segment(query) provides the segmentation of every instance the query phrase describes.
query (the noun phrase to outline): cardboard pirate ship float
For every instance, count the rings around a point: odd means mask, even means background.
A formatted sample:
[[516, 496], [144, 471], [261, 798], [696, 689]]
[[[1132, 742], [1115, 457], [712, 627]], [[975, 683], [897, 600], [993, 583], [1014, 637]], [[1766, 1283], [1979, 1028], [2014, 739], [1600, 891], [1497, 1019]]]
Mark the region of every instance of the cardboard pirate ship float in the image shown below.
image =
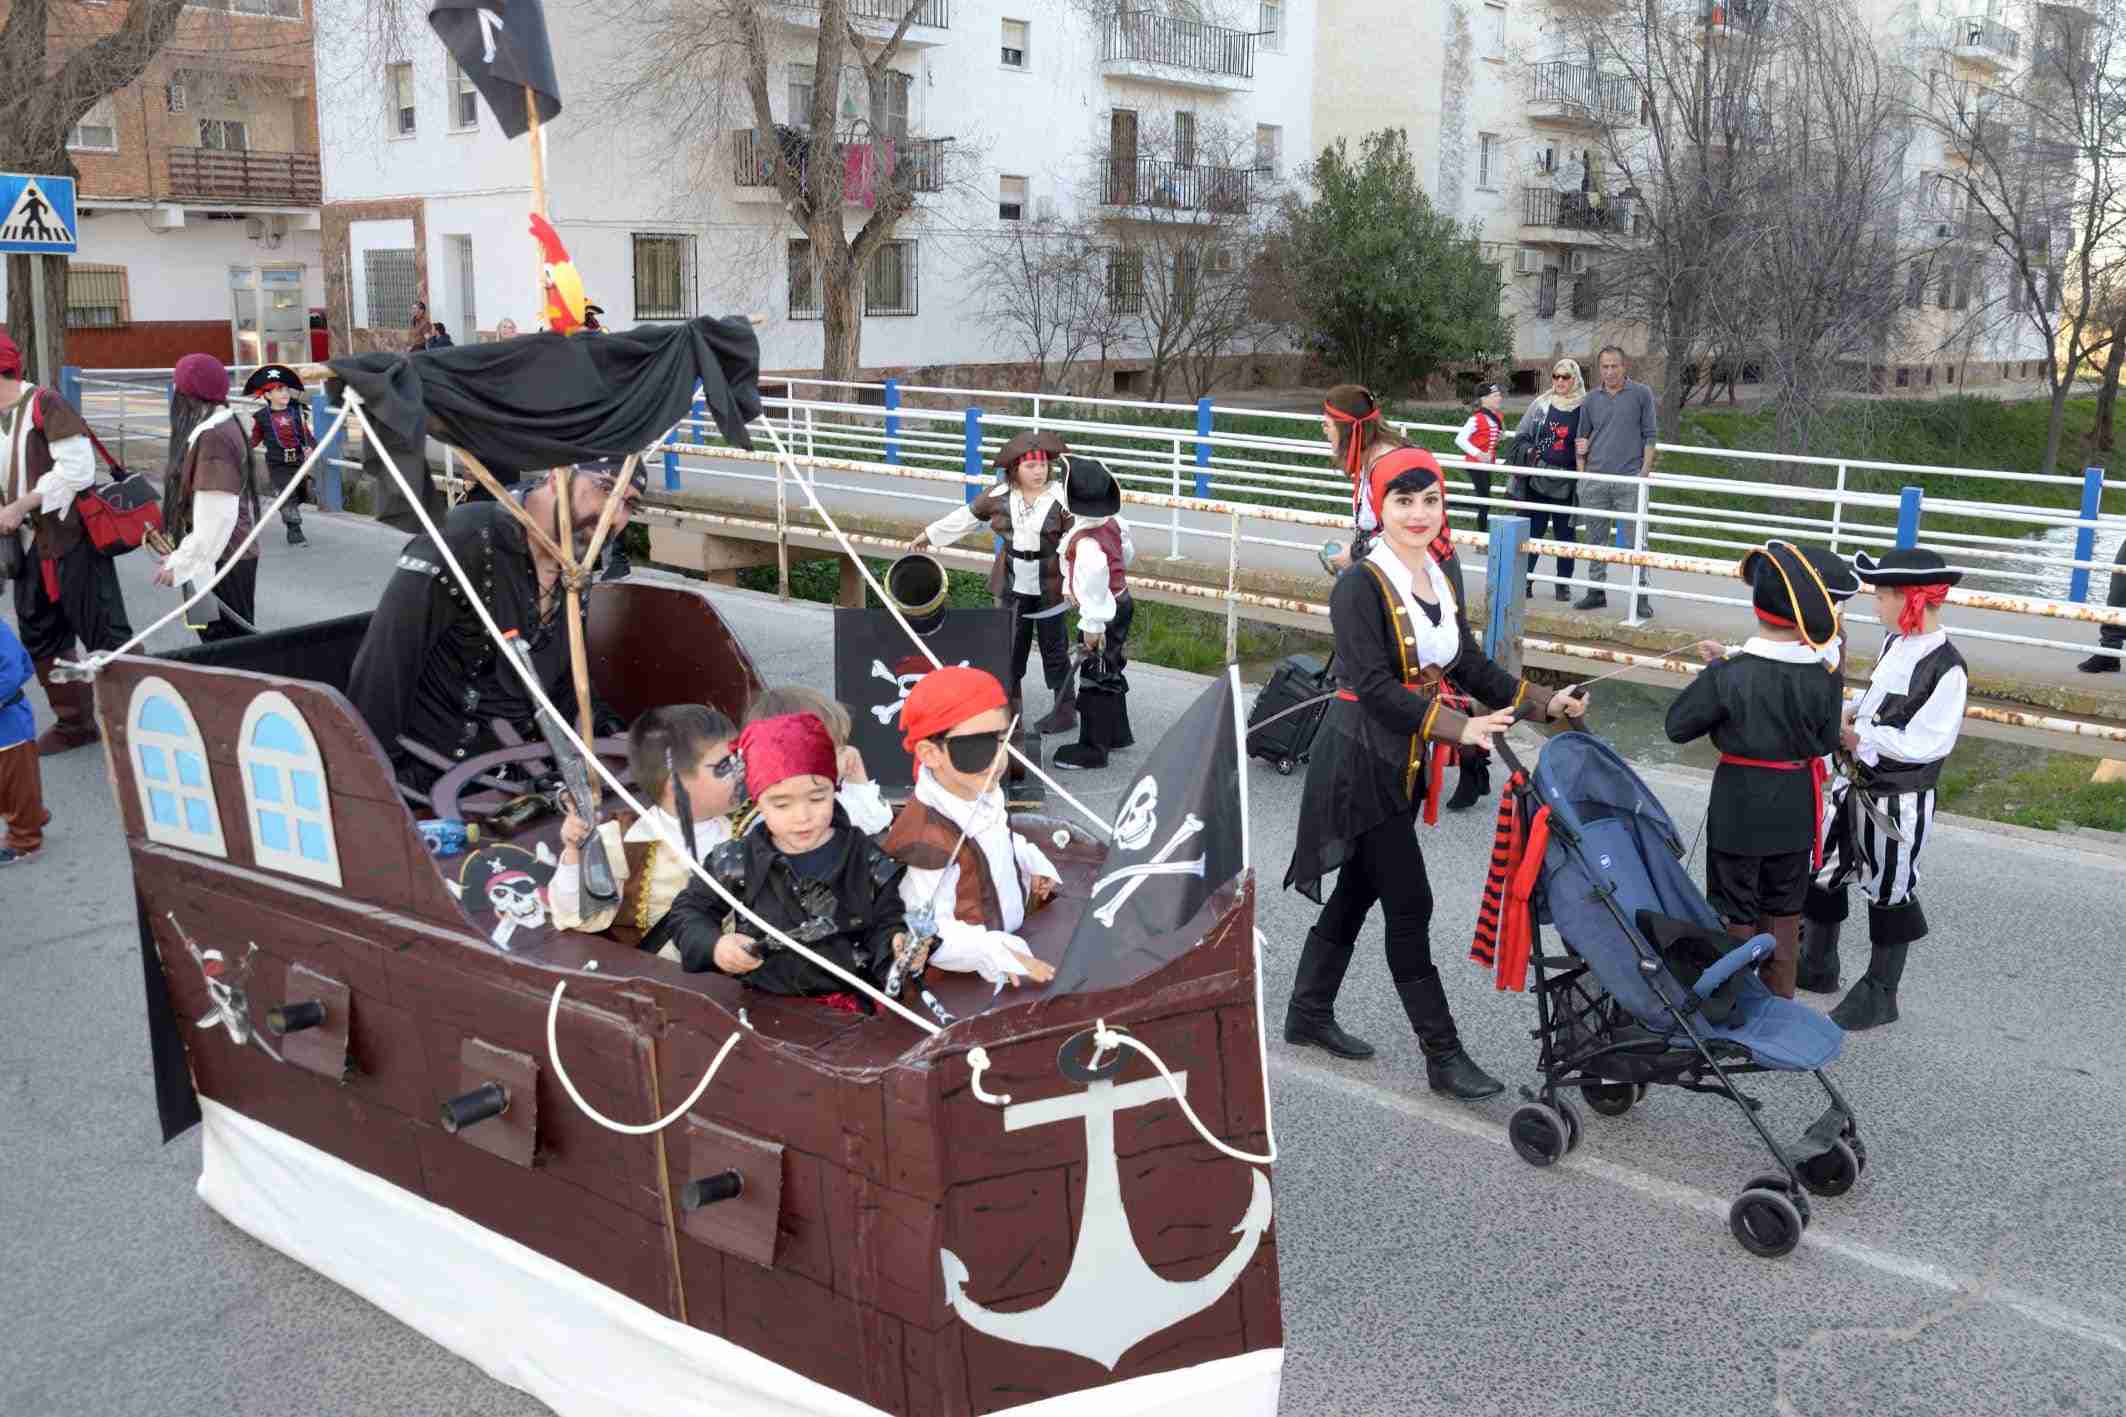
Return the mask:
[[[1055, 817], [1018, 817], [1063, 871], [1059, 900], [1029, 921], [1025, 938], [1060, 970], [1053, 984], [996, 994], [979, 977], [929, 972], [929, 985], [958, 1020], [932, 1037], [884, 1010], [866, 1017], [754, 992], [605, 939], [552, 928], [541, 891], [560, 845], [552, 816], [454, 858], [431, 858], [379, 744], [341, 691], [366, 614], [156, 657], [125, 655], [101, 665], [95, 688], [134, 873], [164, 1134], [204, 1121], [202, 1197], [230, 1220], [563, 1413], [1275, 1412], [1282, 1346], [1256, 951], [1234, 682], [1218, 680], [1128, 787], [1111, 843]], [[761, 685], [750, 659], [704, 594], [674, 586], [619, 583], [591, 595], [586, 659], [599, 696], [628, 719], [657, 702], [708, 702], [737, 717]], [[473, 811], [500, 756], [467, 761], [434, 787], [434, 816]], [[1099, 1022], [1151, 1050], [1171, 1077], [1140, 1049], [1096, 1042]], [[624, 778], [623, 743], [608, 740], [599, 757]]]

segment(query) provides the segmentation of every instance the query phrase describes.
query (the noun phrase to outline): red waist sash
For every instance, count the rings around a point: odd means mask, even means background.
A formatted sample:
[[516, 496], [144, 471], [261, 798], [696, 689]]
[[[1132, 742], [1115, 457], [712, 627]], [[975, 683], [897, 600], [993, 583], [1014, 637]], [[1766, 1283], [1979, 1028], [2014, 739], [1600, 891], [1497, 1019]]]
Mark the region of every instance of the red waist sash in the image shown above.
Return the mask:
[[1724, 764], [1780, 771], [1806, 771], [1810, 772], [1813, 794], [1812, 869], [1820, 870], [1823, 863], [1823, 831], [1824, 791], [1827, 779], [1826, 760], [1822, 757], [1813, 757], [1803, 760], [1763, 760], [1722, 752], [1718, 760]]

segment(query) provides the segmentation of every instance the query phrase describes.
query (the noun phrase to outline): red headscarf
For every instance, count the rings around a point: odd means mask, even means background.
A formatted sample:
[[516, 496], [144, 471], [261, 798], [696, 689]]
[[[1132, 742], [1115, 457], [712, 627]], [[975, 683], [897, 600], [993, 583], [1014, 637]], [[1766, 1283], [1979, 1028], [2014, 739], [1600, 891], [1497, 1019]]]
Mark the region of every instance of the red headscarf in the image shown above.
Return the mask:
[[744, 762], [747, 793], [756, 799], [778, 783], [797, 776], [812, 775], [838, 781], [837, 756], [833, 741], [822, 721], [812, 714], [797, 713], [770, 717], [747, 725], [737, 738], [737, 748]]
[[1002, 685], [991, 673], [970, 667], [946, 666], [929, 671], [911, 690], [901, 710], [905, 747], [912, 758], [920, 741], [939, 735], [984, 712], [1005, 707], [1008, 701]]
[[1405, 475], [1414, 475], [1425, 485], [1437, 483], [1441, 489], [1443, 514], [1440, 531], [1429, 547], [1435, 558], [1443, 562], [1453, 553], [1448, 524], [1444, 516], [1444, 477], [1435, 457], [1430, 451], [1419, 447], [1405, 447], [1392, 450], [1377, 461], [1371, 470], [1366, 491], [1367, 501], [1373, 512], [1376, 524], [1385, 527], [1382, 508], [1389, 487]]
[[0, 377], [20, 379], [23, 369], [23, 357], [19, 348], [6, 333], [0, 331]]
[[1951, 587], [1946, 583], [1904, 586], [1905, 604], [1899, 613], [1898, 627], [1901, 634], [1908, 637], [1923, 633], [1925, 611], [1943, 604]]

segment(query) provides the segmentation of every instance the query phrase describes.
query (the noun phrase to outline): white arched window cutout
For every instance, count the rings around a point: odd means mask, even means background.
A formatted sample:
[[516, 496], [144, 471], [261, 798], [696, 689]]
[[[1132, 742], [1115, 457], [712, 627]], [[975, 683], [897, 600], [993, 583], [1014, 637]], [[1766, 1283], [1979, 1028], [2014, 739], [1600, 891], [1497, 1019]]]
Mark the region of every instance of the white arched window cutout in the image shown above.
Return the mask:
[[188, 704], [167, 680], [150, 675], [137, 683], [128, 710], [128, 739], [146, 832], [151, 841], [226, 858], [227, 850], [203, 740]]
[[342, 880], [322, 755], [304, 718], [287, 697], [275, 690], [259, 694], [246, 710], [239, 741], [238, 758], [244, 783], [246, 814], [257, 864], [339, 888]]

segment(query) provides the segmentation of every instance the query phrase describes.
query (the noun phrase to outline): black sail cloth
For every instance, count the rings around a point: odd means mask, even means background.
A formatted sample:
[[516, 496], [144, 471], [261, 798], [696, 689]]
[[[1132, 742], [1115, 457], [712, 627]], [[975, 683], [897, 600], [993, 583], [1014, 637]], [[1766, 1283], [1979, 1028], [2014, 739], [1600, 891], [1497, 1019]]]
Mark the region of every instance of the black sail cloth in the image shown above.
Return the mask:
[[529, 130], [528, 88], [536, 95], [540, 122], [549, 122], [561, 112], [561, 98], [543, 10], [539, 0], [435, 0], [428, 13], [431, 26], [491, 110], [504, 134], [513, 140]]
[[[700, 318], [678, 324], [642, 326], [627, 332], [562, 336], [545, 331], [505, 341], [409, 353], [376, 352], [333, 360], [328, 395], [337, 402], [350, 387], [359, 395], [385, 449], [410, 478], [424, 467], [426, 441], [431, 435], [465, 449], [491, 467], [533, 470], [637, 452], [660, 438], [689, 413], [698, 381], [706, 407], [726, 442], [751, 449], [745, 425], [760, 415], [758, 335], [744, 318]], [[365, 446], [365, 472], [378, 479], [378, 520], [411, 532], [419, 522], [387, 476], [375, 446]], [[447, 505], [440, 489], [418, 480], [429, 516], [440, 522]]]

